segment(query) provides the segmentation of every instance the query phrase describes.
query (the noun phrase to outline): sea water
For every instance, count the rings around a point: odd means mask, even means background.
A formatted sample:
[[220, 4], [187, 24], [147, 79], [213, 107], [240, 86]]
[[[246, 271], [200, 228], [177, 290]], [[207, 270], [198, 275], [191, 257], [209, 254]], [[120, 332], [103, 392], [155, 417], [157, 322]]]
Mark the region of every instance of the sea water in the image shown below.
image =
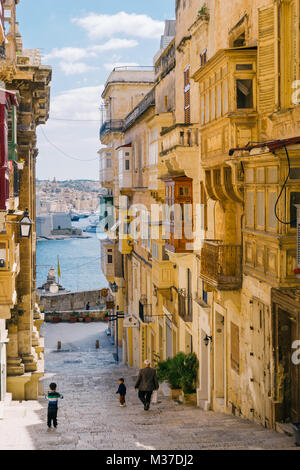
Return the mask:
[[[48, 273], [51, 267], [57, 271], [58, 257], [59, 261], [61, 274], [60, 283], [64, 288], [73, 292], [100, 289], [107, 287], [107, 281], [102, 272], [101, 265], [101, 251], [100, 238], [106, 238], [104, 234], [83, 233], [90, 238], [84, 239], [46, 240], [39, 240], [37, 243], [37, 287], [41, 287], [46, 282]], [[85, 225], [89, 225], [89, 219], [83, 219], [77, 223], [73, 223], [73, 226], [77, 228]]]

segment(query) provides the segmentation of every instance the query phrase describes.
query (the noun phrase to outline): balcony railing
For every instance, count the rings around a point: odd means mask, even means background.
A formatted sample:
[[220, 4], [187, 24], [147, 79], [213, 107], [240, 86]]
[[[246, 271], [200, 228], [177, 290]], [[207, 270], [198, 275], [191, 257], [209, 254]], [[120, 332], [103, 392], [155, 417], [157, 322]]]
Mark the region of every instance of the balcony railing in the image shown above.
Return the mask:
[[205, 240], [201, 253], [201, 277], [206, 281], [221, 290], [233, 290], [241, 288], [242, 279], [241, 258], [242, 254], [240, 245], [225, 245], [221, 240]]
[[148, 110], [150, 106], [154, 106], [155, 104], [155, 89], [153, 88], [143, 99], [127, 116], [124, 121], [124, 130], [127, 130], [141, 115]]
[[199, 135], [198, 128], [193, 127], [193, 125], [189, 124], [177, 124], [169, 128], [165, 129], [161, 132], [162, 139], [160, 156], [163, 156], [177, 147], [199, 147]]
[[153, 322], [152, 311], [152, 306], [151, 304], [143, 303], [142, 299], [141, 301], [140, 299], [139, 306], [139, 316], [142, 322], [145, 323], [151, 323]]
[[100, 129], [100, 138], [102, 138], [106, 133], [111, 132], [123, 132], [124, 122], [123, 120], [109, 120], [104, 122]]
[[192, 300], [192, 296], [185, 293], [183, 293], [179, 291], [178, 296], [178, 311], [179, 315], [185, 323], [186, 322], [192, 322], [193, 320]]

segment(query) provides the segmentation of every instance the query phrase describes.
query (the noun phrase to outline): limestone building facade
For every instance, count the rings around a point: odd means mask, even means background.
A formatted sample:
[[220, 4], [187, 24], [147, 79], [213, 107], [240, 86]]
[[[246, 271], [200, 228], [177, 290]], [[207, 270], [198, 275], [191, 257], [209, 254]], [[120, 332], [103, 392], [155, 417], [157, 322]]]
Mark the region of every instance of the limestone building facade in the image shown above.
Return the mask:
[[[200, 363], [197, 394], [197, 406], [245, 417], [273, 429], [282, 421], [300, 421], [300, 377], [296, 351], [300, 335], [299, 273], [299, 221], [296, 206], [300, 204], [300, 86], [300, 34], [299, 25], [300, 5], [298, 0], [236, 0], [228, 9], [221, 0], [176, 0], [176, 21], [167, 23], [160, 51], [155, 57], [153, 83], [148, 84], [147, 94], [136, 105], [126, 89], [128, 107], [117, 115], [119, 121], [112, 126], [108, 121], [102, 126], [101, 141], [107, 147], [100, 150], [102, 186], [108, 191], [103, 198], [103, 219], [107, 214], [105, 199], [114, 210], [112, 220], [120, 222], [114, 244], [104, 243], [103, 265], [110, 266], [109, 281], [119, 285], [116, 303], [128, 318], [134, 317], [134, 328], [121, 328], [119, 334], [124, 346], [124, 361], [130, 365], [141, 366], [145, 357], [167, 359], [180, 351], [196, 353]], [[146, 220], [151, 222], [145, 225], [150, 236], [133, 237], [134, 228]], [[108, 101], [113, 89], [109, 78], [103, 96]], [[164, 205], [163, 212], [153, 215], [154, 204]], [[117, 276], [113, 276], [115, 260], [119, 267]], [[135, 209], [142, 204], [144, 216]], [[177, 217], [175, 206], [184, 209]]]
[[[35, 189], [35, 167], [38, 151], [36, 147], [36, 127], [45, 123], [48, 117], [51, 74], [51, 68], [41, 65], [39, 50], [24, 50], [16, 18], [18, 0], [1, 0], [1, 52], [0, 65], [1, 95], [1, 200], [0, 217], [1, 225], [0, 310], [1, 338], [1, 399], [4, 400], [6, 393], [10, 393], [15, 400], [37, 399], [39, 391], [39, 379], [43, 374], [43, 340], [40, 336], [40, 326], [43, 321], [43, 317], [39, 309], [36, 294], [36, 272]], [[30, 234], [26, 238], [21, 235], [20, 224], [27, 213], [32, 223]]]

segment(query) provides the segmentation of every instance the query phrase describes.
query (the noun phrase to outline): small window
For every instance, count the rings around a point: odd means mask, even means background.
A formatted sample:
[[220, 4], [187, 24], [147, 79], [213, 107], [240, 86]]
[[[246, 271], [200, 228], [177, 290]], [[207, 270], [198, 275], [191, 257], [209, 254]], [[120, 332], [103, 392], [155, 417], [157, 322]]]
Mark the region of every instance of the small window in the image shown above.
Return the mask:
[[200, 65], [201, 67], [205, 65], [207, 61], [207, 49], [206, 49], [201, 53], [200, 58]]
[[112, 167], [112, 161], [109, 157], [106, 161], [106, 167], [107, 169], [111, 169]]
[[112, 264], [113, 262], [113, 256], [110, 254], [108, 254], [107, 260], [108, 264]]
[[237, 109], [248, 109], [253, 108], [253, 83], [251, 79], [237, 79], [236, 83], [237, 99]]
[[245, 32], [245, 31], [237, 37], [234, 41], [233, 43], [233, 47], [244, 47], [246, 45]]
[[126, 159], [125, 162], [125, 169], [126, 171], [130, 170], [130, 160]]
[[296, 180], [300, 180], [300, 167], [293, 167], [295, 168], [291, 168], [290, 175], [290, 179]]
[[253, 69], [253, 65], [251, 64], [237, 64], [236, 66], [236, 70], [239, 71], [251, 71]]

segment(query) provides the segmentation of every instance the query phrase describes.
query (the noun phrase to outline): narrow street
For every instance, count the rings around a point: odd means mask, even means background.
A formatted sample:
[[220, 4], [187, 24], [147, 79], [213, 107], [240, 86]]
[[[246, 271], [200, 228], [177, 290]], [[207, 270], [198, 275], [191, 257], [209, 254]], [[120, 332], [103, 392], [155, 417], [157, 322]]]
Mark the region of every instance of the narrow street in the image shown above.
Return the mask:
[[[0, 421], [0, 450], [99, 450], [103, 449], [112, 450], [148, 450], [247, 449], [296, 449], [293, 439], [235, 417], [208, 412], [174, 403], [160, 393], [158, 404], [153, 405], [149, 412], [145, 412], [134, 389], [136, 371], [115, 364], [113, 357], [114, 348], [110, 344], [105, 332], [106, 324], [48, 324], [43, 326], [43, 332], [46, 337], [45, 391], [52, 380], [58, 384], [58, 391], [64, 395], [64, 399], [59, 402], [58, 431], [48, 433], [46, 427], [47, 401], [42, 399], [37, 403], [33, 402], [19, 403], [14, 402], [5, 407], [4, 420]], [[128, 392], [126, 408], [120, 408], [116, 392], [120, 376], [124, 376]], [[62, 341], [62, 352], [55, 351], [58, 340]], [[100, 339], [100, 351], [95, 350], [96, 339]]]

